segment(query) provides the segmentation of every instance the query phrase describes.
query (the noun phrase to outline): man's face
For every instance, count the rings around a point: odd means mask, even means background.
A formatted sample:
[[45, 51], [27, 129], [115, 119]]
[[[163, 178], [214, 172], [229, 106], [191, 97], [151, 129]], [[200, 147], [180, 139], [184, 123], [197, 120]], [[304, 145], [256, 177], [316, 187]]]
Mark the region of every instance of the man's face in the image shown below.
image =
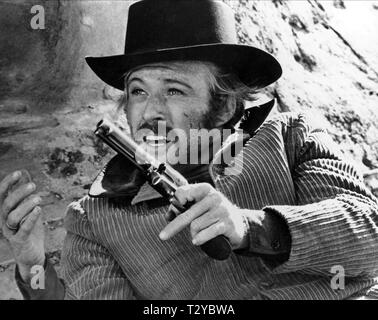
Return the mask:
[[[194, 62], [171, 62], [146, 65], [132, 72], [126, 79], [126, 89], [127, 98], [126, 113], [133, 138], [155, 154], [157, 149], [164, 149], [164, 153], [170, 149], [176, 150], [182, 148], [187, 148], [188, 143], [179, 138], [177, 142], [167, 139], [168, 132], [173, 129], [179, 129], [188, 137], [191, 129], [205, 128], [207, 124], [210, 97], [209, 86], [209, 71], [206, 65]], [[161, 135], [157, 124], [166, 126], [166, 131]]]

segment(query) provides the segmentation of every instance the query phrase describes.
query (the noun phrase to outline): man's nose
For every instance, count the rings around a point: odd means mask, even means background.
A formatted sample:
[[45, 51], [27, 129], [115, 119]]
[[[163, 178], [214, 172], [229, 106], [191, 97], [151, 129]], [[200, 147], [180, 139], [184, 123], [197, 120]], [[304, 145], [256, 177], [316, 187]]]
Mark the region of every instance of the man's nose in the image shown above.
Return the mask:
[[164, 98], [157, 96], [153, 96], [155, 97], [152, 97], [148, 100], [143, 114], [143, 118], [145, 122], [150, 122], [154, 120], [165, 120], [166, 112], [166, 107], [165, 103]]

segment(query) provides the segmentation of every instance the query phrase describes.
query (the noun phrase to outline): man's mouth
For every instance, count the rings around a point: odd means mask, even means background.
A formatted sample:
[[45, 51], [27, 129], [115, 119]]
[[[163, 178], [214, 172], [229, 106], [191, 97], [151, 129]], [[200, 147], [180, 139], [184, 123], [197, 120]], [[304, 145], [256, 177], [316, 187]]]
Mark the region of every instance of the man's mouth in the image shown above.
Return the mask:
[[143, 136], [143, 141], [149, 145], [154, 147], [158, 147], [166, 145], [172, 141], [167, 140], [167, 137], [163, 136], [153, 135]]

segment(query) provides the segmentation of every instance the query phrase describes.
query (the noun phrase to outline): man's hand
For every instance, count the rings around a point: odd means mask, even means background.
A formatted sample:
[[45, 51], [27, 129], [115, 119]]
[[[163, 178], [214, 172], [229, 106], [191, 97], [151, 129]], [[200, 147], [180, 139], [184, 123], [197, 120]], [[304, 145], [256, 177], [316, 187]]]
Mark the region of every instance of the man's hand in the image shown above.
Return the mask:
[[[30, 269], [35, 265], [43, 265], [45, 260], [44, 243], [44, 232], [42, 223], [40, 218], [41, 214], [41, 209], [38, 205], [41, 201], [40, 197], [32, 195], [36, 187], [34, 183], [30, 182], [21, 184], [23, 175], [19, 170], [5, 177], [0, 183], [0, 227], [4, 235], [8, 240], [16, 262], [19, 268], [20, 274], [24, 281], [27, 282], [31, 276]], [[11, 190], [17, 183], [21, 185], [11, 192]]]
[[217, 236], [222, 234], [228, 238], [233, 249], [242, 249], [248, 245], [248, 227], [244, 221], [243, 210], [237, 207], [233, 204], [221, 193], [215, 189], [210, 184], [204, 183], [183, 186], [177, 189], [175, 196], [180, 204], [184, 205], [188, 202], [194, 202], [194, 204], [186, 211], [179, 215], [164, 228], [159, 235], [162, 240], [167, 240], [189, 225], [193, 244], [199, 246]]

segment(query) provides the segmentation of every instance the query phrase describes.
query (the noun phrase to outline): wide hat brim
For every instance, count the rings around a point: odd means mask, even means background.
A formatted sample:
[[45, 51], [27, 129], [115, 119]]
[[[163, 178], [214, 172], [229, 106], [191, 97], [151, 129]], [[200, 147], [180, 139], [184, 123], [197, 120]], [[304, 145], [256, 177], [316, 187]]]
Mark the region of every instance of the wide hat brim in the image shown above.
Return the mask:
[[174, 48], [162, 49], [137, 53], [117, 55], [102, 57], [86, 57], [86, 61], [90, 67], [99, 78], [109, 85], [120, 90], [124, 90], [124, 77], [126, 73], [134, 68], [147, 64], [160, 62], [173, 61], [208, 61], [213, 63], [235, 73], [244, 84], [250, 87], [262, 88], [267, 86], [279, 79], [282, 73], [282, 69], [279, 63], [273, 56], [266, 52], [255, 47], [245, 45], [220, 43], [218, 44], [207, 44]]

